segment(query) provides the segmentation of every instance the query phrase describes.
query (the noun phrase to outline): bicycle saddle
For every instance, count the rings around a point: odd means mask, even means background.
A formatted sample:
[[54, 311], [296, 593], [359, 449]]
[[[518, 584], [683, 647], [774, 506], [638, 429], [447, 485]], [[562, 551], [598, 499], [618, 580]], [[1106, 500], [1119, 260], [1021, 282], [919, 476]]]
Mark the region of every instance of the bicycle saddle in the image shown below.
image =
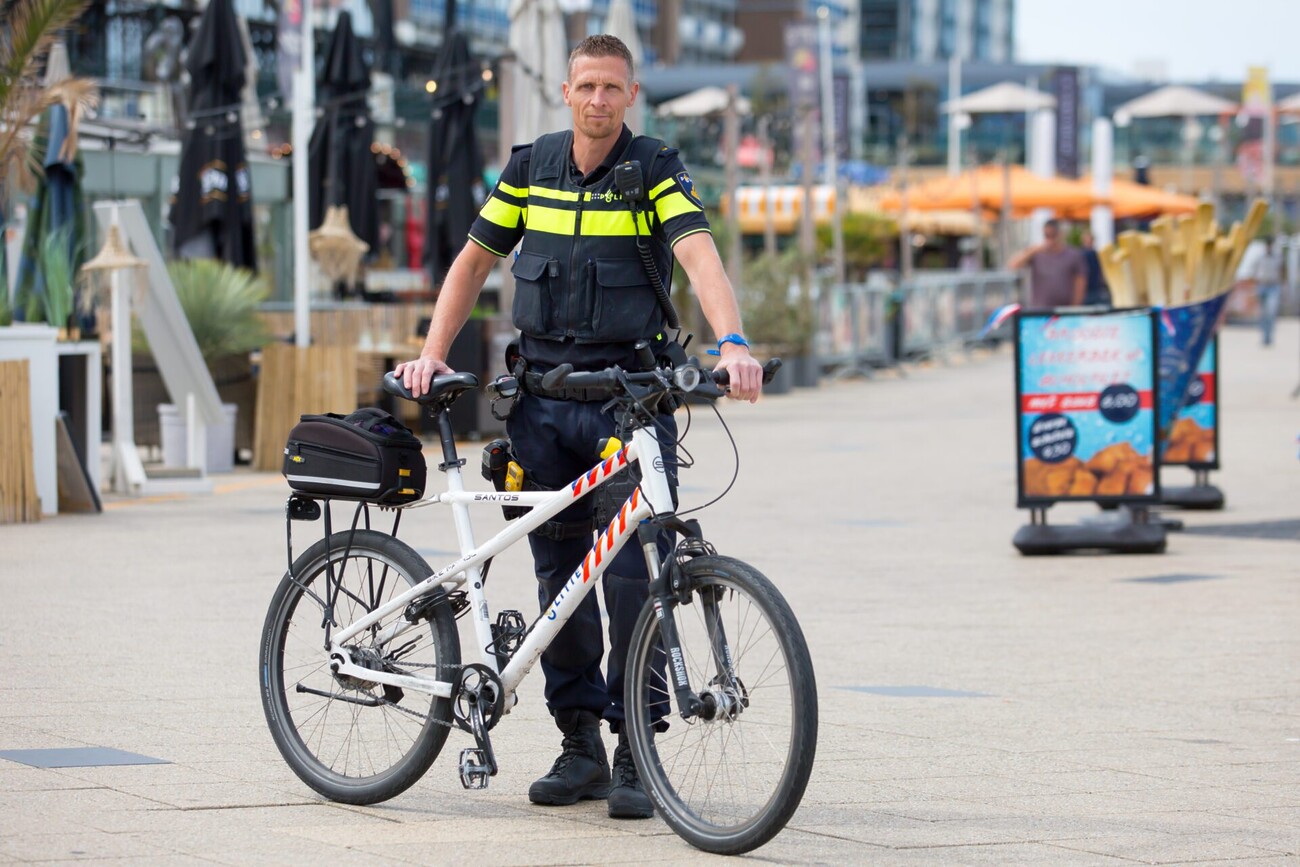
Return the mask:
[[476, 388], [480, 385], [476, 375], [464, 372], [433, 376], [429, 391], [416, 398], [391, 371], [384, 374], [383, 385], [384, 392], [406, 399], [415, 401], [423, 406], [438, 405], [444, 406], [449, 405], [464, 391]]

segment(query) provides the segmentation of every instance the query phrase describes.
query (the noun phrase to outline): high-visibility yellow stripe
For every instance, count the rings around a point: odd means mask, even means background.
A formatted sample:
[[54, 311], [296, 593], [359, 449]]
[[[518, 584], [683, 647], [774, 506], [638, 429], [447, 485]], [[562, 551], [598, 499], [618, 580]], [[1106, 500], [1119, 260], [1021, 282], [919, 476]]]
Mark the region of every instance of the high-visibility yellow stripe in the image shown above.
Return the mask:
[[471, 234], [468, 235], [468, 239], [499, 258], [504, 258], [506, 254], [498, 251], [489, 246]]
[[498, 180], [498, 188], [502, 191], [518, 198], [526, 198], [529, 189], [514, 187]]
[[670, 241], [670, 246], [675, 246], [678, 242], [687, 237], [694, 234], [701, 233], [701, 232], [711, 234], [711, 230], [708, 228], [698, 228], [683, 233]]
[[513, 229], [517, 227], [521, 218], [522, 210], [519, 206], [511, 205], [492, 195], [487, 201], [480, 212], [482, 217], [495, 224], [508, 229]]
[[675, 179], [670, 177], [649, 191], [649, 198], [652, 200], [665, 190], [674, 185]]
[[564, 201], [578, 202], [579, 198], [579, 193], [560, 190], [556, 190], [538, 186], [530, 186], [526, 192], [526, 195]]
[[[636, 233], [630, 212], [625, 208], [619, 210], [603, 211], [584, 211], [581, 220], [581, 234], [588, 236], [630, 236]], [[639, 214], [641, 234], [649, 235], [650, 229], [645, 214]]]
[[527, 229], [555, 234], [570, 236], [574, 234], [576, 213], [577, 212], [533, 204], [529, 210]]
[[655, 202], [656, 211], [660, 220], [665, 222], [675, 217], [685, 214], [698, 213], [702, 210], [680, 192], [674, 192], [664, 196]]

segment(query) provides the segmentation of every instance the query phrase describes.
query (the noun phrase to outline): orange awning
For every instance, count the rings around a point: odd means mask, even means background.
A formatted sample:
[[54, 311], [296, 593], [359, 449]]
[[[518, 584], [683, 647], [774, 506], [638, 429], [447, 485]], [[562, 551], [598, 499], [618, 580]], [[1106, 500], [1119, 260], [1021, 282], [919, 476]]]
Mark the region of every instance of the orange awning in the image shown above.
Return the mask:
[[[1152, 218], [1164, 215], [1194, 214], [1200, 201], [1193, 196], [1166, 192], [1157, 188], [1113, 177], [1111, 184], [1110, 204], [1114, 217], [1118, 219], [1131, 218]], [[1062, 215], [1073, 218], [1087, 218], [1086, 210], [1077, 212], [1073, 211]], [[1081, 179], [1091, 187], [1091, 177]]]
[[[1038, 208], [1049, 208], [1059, 211], [1090, 208], [1094, 201], [1091, 186], [1077, 180], [1041, 177], [1019, 166], [1009, 166], [1005, 178], [1003, 167], [994, 165], [981, 167], [954, 177], [938, 177], [911, 187], [907, 191], [907, 210], [973, 210], [977, 207], [995, 216], [1001, 213], [1005, 188], [1009, 186], [1009, 204], [1012, 216], [1022, 216]], [[902, 211], [903, 203], [901, 192], [895, 191], [881, 198], [881, 209], [893, 212]]]

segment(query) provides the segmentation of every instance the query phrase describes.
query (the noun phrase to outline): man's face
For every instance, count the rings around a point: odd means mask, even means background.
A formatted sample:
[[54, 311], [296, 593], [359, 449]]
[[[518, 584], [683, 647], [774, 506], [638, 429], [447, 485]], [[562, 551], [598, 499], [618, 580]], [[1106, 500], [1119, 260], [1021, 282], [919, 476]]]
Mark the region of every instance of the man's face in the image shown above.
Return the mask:
[[1055, 226], [1045, 226], [1043, 232], [1044, 240], [1048, 245], [1055, 246], [1059, 239], [1059, 228]]
[[594, 57], [578, 56], [571, 65], [569, 80], [563, 84], [564, 101], [572, 109], [574, 129], [591, 139], [602, 139], [620, 134], [626, 109], [633, 104], [640, 86], [630, 80], [626, 62], [620, 57]]

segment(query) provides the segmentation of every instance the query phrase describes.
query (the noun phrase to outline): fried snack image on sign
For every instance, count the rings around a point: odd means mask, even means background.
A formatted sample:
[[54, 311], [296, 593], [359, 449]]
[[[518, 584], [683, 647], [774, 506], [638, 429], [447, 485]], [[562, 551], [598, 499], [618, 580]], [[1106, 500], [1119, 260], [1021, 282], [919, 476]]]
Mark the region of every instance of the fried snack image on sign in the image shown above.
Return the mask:
[[1169, 463], [1203, 463], [1212, 462], [1214, 458], [1214, 433], [1212, 429], [1204, 428], [1191, 418], [1182, 418], [1175, 423], [1169, 435], [1169, 443], [1164, 455], [1164, 460]]
[[1130, 474], [1135, 465], [1130, 462], [1122, 462], [1101, 478], [1099, 482], [1095, 493], [1099, 496], [1121, 496], [1126, 493]]
[[1122, 442], [1104, 448], [1097, 452], [1087, 463], [1088, 469], [1104, 477], [1114, 473], [1121, 463], [1139, 460], [1139, 455], [1129, 442]]
[[1069, 496], [1087, 497], [1094, 495], [1097, 485], [1097, 477], [1092, 473], [1086, 469], [1081, 469], [1076, 472], [1068, 493]]
[[1135, 467], [1128, 477], [1127, 493], [1131, 495], [1148, 495], [1154, 491], [1154, 473], [1150, 467]]
[[1059, 463], [1046, 463], [1034, 457], [1024, 460], [1024, 487], [1026, 496], [1045, 497], [1059, 497], [1068, 495], [1076, 475], [1083, 467], [1082, 461], [1073, 456]]

